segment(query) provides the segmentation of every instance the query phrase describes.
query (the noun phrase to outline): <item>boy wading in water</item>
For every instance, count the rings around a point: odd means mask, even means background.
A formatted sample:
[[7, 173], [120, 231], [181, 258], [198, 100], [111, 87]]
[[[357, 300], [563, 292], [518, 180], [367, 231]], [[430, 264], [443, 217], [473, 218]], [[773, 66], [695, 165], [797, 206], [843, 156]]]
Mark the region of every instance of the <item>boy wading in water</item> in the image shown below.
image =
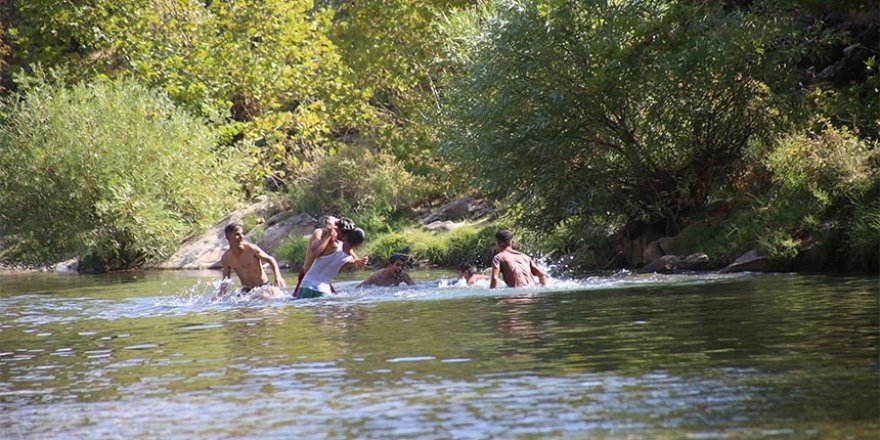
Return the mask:
[[[355, 229], [354, 223], [351, 219], [343, 217], [339, 218], [332, 216], [326, 216], [324, 220], [325, 224], [325, 228], [316, 228], [312, 233], [307, 244], [305, 260], [298, 274], [298, 280], [293, 294], [296, 298], [302, 282], [306, 274], [317, 257], [330, 253], [333, 249], [328, 249], [328, 245], [329, 241], [324, 240], [332, 229], [336, 229], [337, 238], [345, 238], [349, 233]], [[331, 283], [330, 289], [334, 293], [336, 292]]]
[[[221, 256], [222, 274], [223, 280], [230, 279], [232, 269], [238, 276], [242, 286], [241, 293], [247, 293], [257, 288], [269, 287], [269, 280], [262, 266], [264, 262], [269, 264], [272, 269], [274, 278], [274, 287], [279, 288], [287, 287], [282, 277], [276, 260], [254, 244], [245, 241], [242, 227], [236, 224], [228, 224], [224, 230], [230, 248]], [[266, 292], [262, 296], [274, 296], [280, 293], [276, 288]], [[227, 291], [225, 282], [220, 289], [220, 295], [224, 295]]]
[[414, 283], [410, 276], [404, 271], [405, 263], [405, 258], [402, 254], [393, 253], [389, 258], [387, 267], [377, 271], [372, 274], [366, 279], [356, 286], [358, 288], [366, 287], [371, 285], [380, 286], [397, 286], [404, 282], [408, 285], [413, 285]]
[[368, 261], [368, 257], [359, 258], [352, 252], [364, 242], [365, 234], [361, 228], [355, 228], [342, 236], [343, 240], [337, 239], [339, 232], [337, 226], [329, 221], [317, 248], [323, 250], [311, 263], [306, 272], [298, 289], [294, 294], [294, 298], [314, 298], [333, 294], [331, 283], [333, 279], [343, 267], [352, 267], [361, 268], [365, 266]]
[[508, 287], [530, 287], [535, 285], [532, 275], [537, 276], [541, 285], [546, 286], [546, 275], [534, 263], [530, 257], [513, 249], [513, 234], [508, 230], [499, 230], [496, 234], [496, 245], [499, 252], [492, 258], [492, 274], [489, 288], [497, 288], [499, 276], [503, 276], [503, 280]]
[[476, 268], [473, 264], [467, 263], [463, 263], [459, 265], [459, 279], [465, 281], [467, 285], [472, 285], [477, 282], [490, 279], [490, 277], [486, 275], [479, 274]]

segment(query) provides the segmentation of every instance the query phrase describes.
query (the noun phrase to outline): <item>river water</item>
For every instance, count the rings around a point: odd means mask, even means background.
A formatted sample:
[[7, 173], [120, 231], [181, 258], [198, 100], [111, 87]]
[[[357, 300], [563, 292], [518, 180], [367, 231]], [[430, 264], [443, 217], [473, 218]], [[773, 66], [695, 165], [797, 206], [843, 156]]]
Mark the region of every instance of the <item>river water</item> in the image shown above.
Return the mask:
[[551, 283], [550, 288], [489, 290], [483, 286], [464, 287], [446, 281], [447, 272], [417, 272], [417, 286], [354, 291], [356, 274], [338, 284], [339, 298], [309, 300], [213, 299], [218, 272], [148, 272], [96, 276], [38, 273], [0, 273], [0, 438], [331, 438], [337, 439], [641, 438], [880, 438], [880, 309], [877, 277], [838, 277], [779, 274], [646, 276], [626, 273]]

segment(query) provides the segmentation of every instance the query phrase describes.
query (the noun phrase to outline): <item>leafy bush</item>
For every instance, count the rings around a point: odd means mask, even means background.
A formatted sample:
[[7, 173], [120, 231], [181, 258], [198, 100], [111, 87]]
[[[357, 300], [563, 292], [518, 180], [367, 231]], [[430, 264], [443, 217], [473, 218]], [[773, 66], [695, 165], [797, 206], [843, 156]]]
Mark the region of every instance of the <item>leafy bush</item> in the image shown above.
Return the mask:
[[795, 239], [802, 238], [815, 231], [826, 218], [826, 213], [832, 205], [850, 205], [853, 197], [863, 188], [868, 177], [866, 165], [867, 151], [865, 145], [846, 131], [839, 131], [830, 127], [818, 134], [795, 134], [780, 139], [766, 157], [763, 164], [771, 174], [771, 185], [754, 217], [765, 229], [758, 238], [764, 251], [770, 254], [790, 258], [797, 254], [798, 248]]
[[810, 258], [821, 268], [876, 270], [880, 243], [880, 174], [875, 162], [879, 151], [847, 130], [826, 126], [820, 133], [795, 133], [780, 138], [769, 151], [758, 155], [751, 175], [768, 177], [755, 180], [749, 189], [753, 197], [739, 201], [731, 215], [722, 221], [696, 224], [684, 231], [679, 241], [680, 248], [687, 252], [702, 251], [718, 262], [728, 262], [746, 250], [756, 248], [769, 256], [791, 261], [809, 248], [813, 254]]
[[345, 147], [336, 153], [325, 157], [303, 172], [291, 193], [292, 204], [299, 209], [319, 217], [327, 212], [353, 218], [359, 226], [372, 233], [390, 231], [395, 215], [407, 208], [414, 185], [414, 178], [387, 154], [373, 152], [356, 146]]
[[445, 107], [440, 129], [449, 157], [491, 197], [510, 199], [523, 205], [523, 218], [532, 226], [547, 229], [572, 216], [619, 215], [650, 221], [661, 219], [678, 220], [700, 209], [710, 195], [729, 184], [731, 172], [749, 141], [765, 138], [779, 126], [790, 122], [789, 100], [771, 91], [789, 88], [796, 76], [791, 61], [799, 56], [794, 20], [755, 7], [753, 12], [725, 11], [721, 3], [659, 2], [590, 0], [577, 2], [496, 1], [450, 17], [445, 29], [449, 40], [447, 55], [455, 65], [446, 79]]
[[284, 239], [276, 248], [274, 253], [280, 265], [289, 265], [289, 267], [299, 269], [305, 260], [309, 237], [292, 234]]
[[848, 251], [849, 268], [877, 272], [880, 268], [880, 179], [878, 179], [873, 188], [866, 193], [861, 203], [856, 205], [852, 215], [852, 220], [849, 228], [846, 232], [846, 240], [849, 244]]
[[400, 253], [408, 255], [415, 261], [432, 265], [447, 267], [456, 267], [463, 262], [475, 263], [479, 266], [487, 266], [496, 251], [494, 235], [496, 230], [495, 226], [464, 226], [449, 232], [434, 232], [416, 228], [409, 228], [396, 232], [381, 234], [372, 240], [368, 238], [362, 253], [370, 255], [371, 264], [380, 267], [384, 265], [392, 253]]
[[234, 201], [235, 183], [231, 178], [239, 169], [238, 162], [214, 151], [215, 141], [212, 134], [201, 121], [178, 109], [167, 99], [130, 80], [98, 80], [88, 85], [67, 86], [43, 73], [21, 81], [22, 94], [3, 100], [0, 128], [0, 236], [13, 236], [20, 244], [18, 260], [34, 263], [49, 263], [75, 256], [90, 256], [88, 260], [105, 269], [128, 268], [167, 255], [183, 237], [217, 218]]

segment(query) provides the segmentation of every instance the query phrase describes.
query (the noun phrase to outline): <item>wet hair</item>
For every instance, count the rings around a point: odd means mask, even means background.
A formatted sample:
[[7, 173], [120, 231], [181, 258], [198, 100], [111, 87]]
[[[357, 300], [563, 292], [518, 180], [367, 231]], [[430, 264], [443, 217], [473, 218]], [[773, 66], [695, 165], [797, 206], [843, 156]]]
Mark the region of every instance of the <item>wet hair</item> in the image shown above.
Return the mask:
[[363, 229], [359, 228], [355, 228], [352, 230], [347, 232], [347, 240], [350, 245], [358, 245], [364, 242], [366, 234]]
[[349, 218], [342, 217], [337, 220], [336, 224], [339, 234], [343, 237], [348, 237], [351, 232], [355, 229], [355, 225], [354, 221]]
[[506, 229], [502, 229], [502, 230], [497, 231], [495, 235], [496, 241], [507, 243], [511, 242], [513, 239], [513, 235], [511, 231]]
[[342, 217], [337, 220], [336, 227], [342, 232], [349, 232], [355, 229], [355, 225], [354, 221], [349, 218]]
[[224, 229], [224, 234], [228, 236], [228, 235], [237, 231], [242, 231], [243, 233], [243, 230], [241, 226], [235, 223], [229, 223]]
[[406, 255], [398, 253], [392, 253], [389, 257], [388, 261], [389, 265], [399, 261], [405, 263], [409, 259]]
[[458, 268], [459, 268], [459, 272], [468, 272], [472, 274], [476, 273], [476, 268], [473, 264], [467, 263], [461, 263]]

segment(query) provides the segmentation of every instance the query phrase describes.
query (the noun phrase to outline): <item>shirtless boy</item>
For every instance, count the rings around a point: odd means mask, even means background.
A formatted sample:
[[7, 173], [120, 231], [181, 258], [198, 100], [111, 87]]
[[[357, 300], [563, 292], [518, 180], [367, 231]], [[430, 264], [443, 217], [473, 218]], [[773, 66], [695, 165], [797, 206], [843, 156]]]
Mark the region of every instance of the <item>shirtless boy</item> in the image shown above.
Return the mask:
[[540, 284], [546, 286], [546, 275], [538, 268], [530, 257], [513, 249], [513, 234], [508, 230], [499, 230], [496, 234], [496, 245], [499, 252], [492, 258], [492, 275], [489, 288], [497, 288], [499, 276], [503, 276], [503, 280], [508, 287], [530, 287], [535, 285], [532, 275], [537, 276]]
[[475, 266], [469, 263], [462, 263], [459, 267], [459, 279], [464, 279], [467, 285], [471, 285], [479, 281], [485, 280], [489, 280], [491, 277], [477, 273], [477, 270]]
[[[224, 230], [226, 238], [229, 244], [229, 249], [221, 256], [222, 276], [224, 280], [230, 278], [232, 269], [237, 274], [242, 286], [241, 293], [246, 293], [256, 288], [269, 285], [268, 278], [262, 266], [264, 262], [269, 264], [272, 269], [274, 278], [274, 286], [278, 288], [286, 287], [286, 283], [282, 277], [276, 260], [254, 244], [245, 241], [242, 227], [236, 224], [228, 224]], [[221, 284], [220, 295], [225, 294], [226, 284]]]
[[405, 262], [405, 258], [402, 254], [393, 253], [389, 258], [387, 267], [379, 270], [370, 275], [369, 277], [356, 286], [356, 289], [373, 285], [378, 286], [398, 286], [402, 282], [412, 286], [414, 283], [409, 275], [404, 270]]

